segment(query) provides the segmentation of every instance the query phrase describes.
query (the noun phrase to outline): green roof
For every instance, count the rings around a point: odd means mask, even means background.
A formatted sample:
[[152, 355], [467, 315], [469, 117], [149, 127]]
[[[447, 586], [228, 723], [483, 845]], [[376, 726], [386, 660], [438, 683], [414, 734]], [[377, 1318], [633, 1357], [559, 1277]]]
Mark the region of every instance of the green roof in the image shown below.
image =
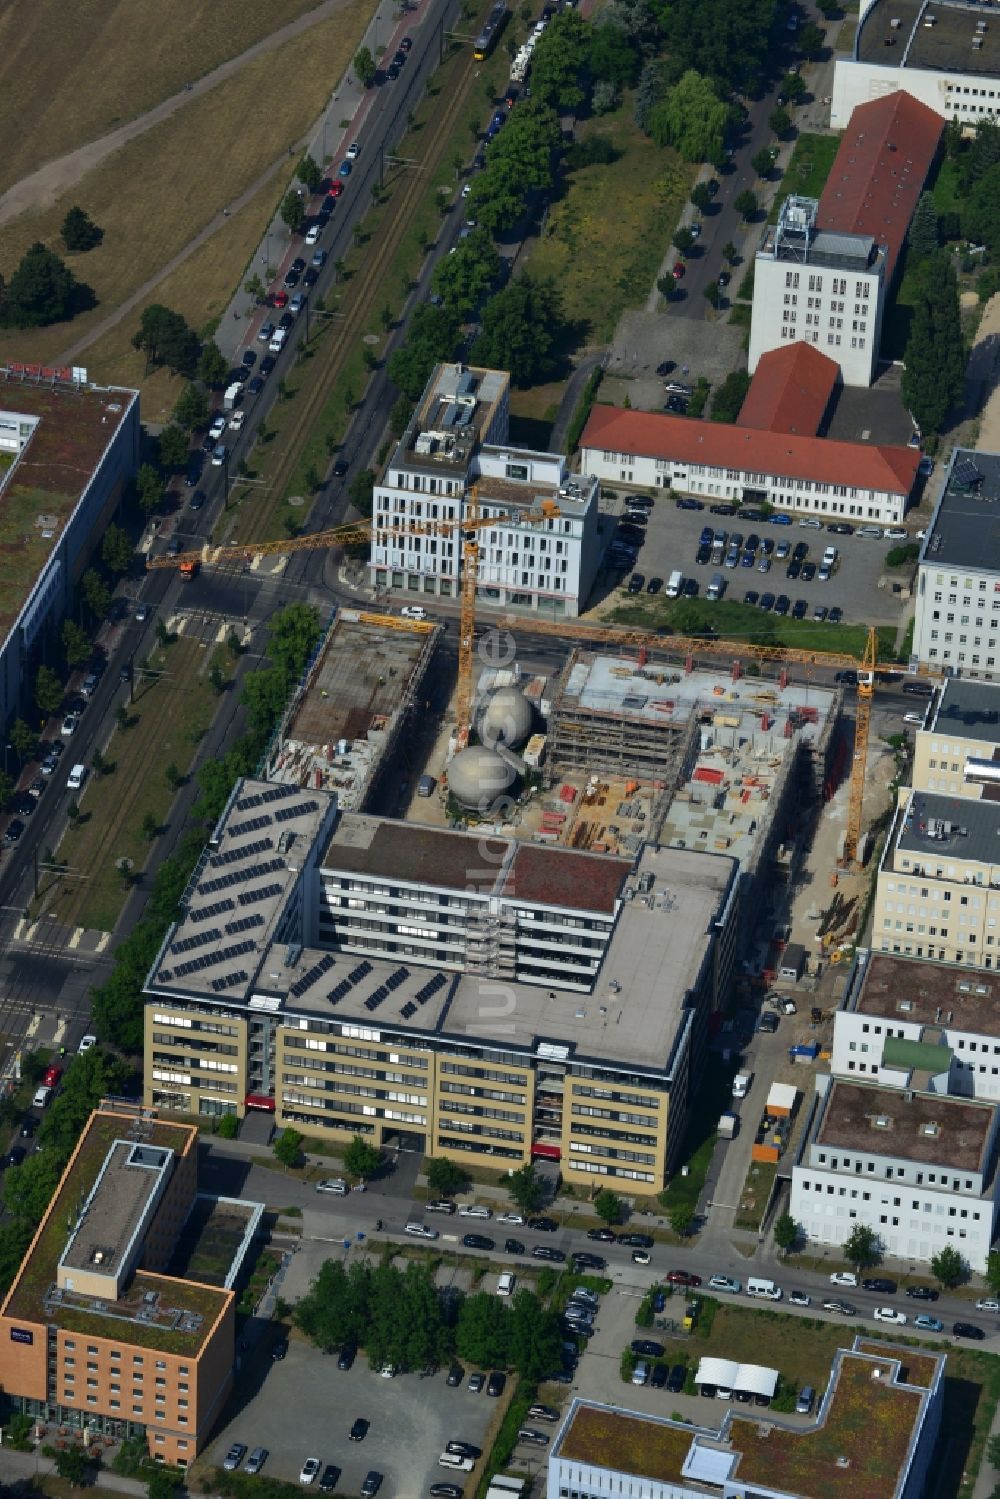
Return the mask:
[[889, 1036], [884, 1042], [881, 1063], [885, 1067], [893, 1067], [906, 1070], [922, 1070], [934, 1072], [943, 1072], [949, 1068], [953, 1054], [950, 1048], [937, 1044]]

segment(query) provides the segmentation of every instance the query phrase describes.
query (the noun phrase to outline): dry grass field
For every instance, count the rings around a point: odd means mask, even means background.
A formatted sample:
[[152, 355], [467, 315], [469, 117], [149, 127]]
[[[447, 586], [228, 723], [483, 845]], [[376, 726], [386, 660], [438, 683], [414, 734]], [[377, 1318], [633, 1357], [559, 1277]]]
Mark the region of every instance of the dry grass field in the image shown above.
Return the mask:
[[[240, 72], [107, 158], [50, 210], [23, 217], [0, 229], [0, 274], [7, 276], [28, 245], [39, 238], [61, 251], [59, 226], [70, 203], [79, 203], [105, 231], [102, 244], [86, 255], [66, 256], [67, 263], [95, 292], [99, 305], [71, 322], [39, 330], [5, 332], [0, 339], [0, 357], [46, 362], [56, 359], [171, 260], [231, 201], [247, 190], [311, 126], [347, 64], [372, 8], [371, 0], [348, 0], [339, 14], [246, 65]], [[258, 194], [250, 217], [242, 213], [241, 233], [230, 237], [228, 221], [212, 239], [216, 263], [200, 285], [192, 279], [190, 263], [177, 273], [185, 287], [172, 304], [161, 286], [151, 298], [175, 305], [198, 327], [219, 311], [240, 277], [255, 240], [263, 232], [285, 183], [278, 174], [268, 189]], [[135, 377], [133, 370], [118, 370], [102, 355], [100, 377], [121, 382]], [[126, 317], [123, 345], [137, 324], [138, 314]]]
[[0, 192], [40, 165], [144, 113], [164, 99], [315, 6], [318, 0], [283, 0], [278, 8], [267, 0], [187, 0], [182, 4], [164, 4], [162, 0], [94, 0], [67, 4], [65, 0], [30, 0], [30, 4], [0, 7], [0, 95], [5, 103], [0, 118]]

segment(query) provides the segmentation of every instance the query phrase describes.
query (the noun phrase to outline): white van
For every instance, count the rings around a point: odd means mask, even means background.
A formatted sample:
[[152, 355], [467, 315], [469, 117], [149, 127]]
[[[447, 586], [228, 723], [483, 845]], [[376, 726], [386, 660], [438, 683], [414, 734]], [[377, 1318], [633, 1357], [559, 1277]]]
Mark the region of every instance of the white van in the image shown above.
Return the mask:
[[52, 1087], [44, 1085], [40, 1085], [37, 1089], [34, 1095], [32, 1103], [35, 1108], [43, 1109], [47, 1107], [51, 1099], [53, 1091]]
[[74, 790], [79, 789], [83, 786], [87, 773], [87, 769], [85, 765], [81, 763], [76, 763], [71, 769], [67, 781], [67, 788]]
[[649, 1376], [649, 1368], [648, 1363], [644, 1360], [639, 1360], [635, 1365], [632, 1376], [632, 1384], [638, 1386], [644, 1386], [648, 1382]]
[[671, 572], [666, 588], [666, 596], [670, 598], [677, 598], [680, 594], [683, 581], [683, 576], [680, 570], [675, 570]]
[[822, 566], [832, 570], [836, 563], [838, 556], [838, 551], [836, 547], [831, 545], [826, 547], [823, 554], [822, 562]]
[[516, 1275], [512, 1272], [506, 1271], [501, 1273], [498, 1279], [497, 1292], [498, 1296], [508, 1297], [512, 1295], [516, 1280]]
[[287, 338], [287, 330], [279, 327], [274, 332], [269, 341], [269, 352], [276, 354], [280, 352]]
[[474, 1458], [446, 1451], [441, 1453], [438, 1460], [439, 1466], [449, 1469], [466, 1472], [470, 1472], [474, 1466]]
[[748, 1277], [746, 1285], [746, 1292], [747, 1296], [774, 1301], [781, 1301], [783, 1294], [782, 1290], [771, 1280], [762, 1278]]

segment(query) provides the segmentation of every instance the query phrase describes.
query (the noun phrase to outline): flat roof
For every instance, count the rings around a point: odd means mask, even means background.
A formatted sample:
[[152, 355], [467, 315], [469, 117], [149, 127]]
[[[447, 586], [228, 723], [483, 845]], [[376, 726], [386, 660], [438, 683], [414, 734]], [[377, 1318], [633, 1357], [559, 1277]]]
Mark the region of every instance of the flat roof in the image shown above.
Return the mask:
[[991, 801], [956, 797], [914, 790], [900, 821], [896, 847], [897, 854], [919, 854], [932, 857], [937, 865], [956, 861], [1000, 865], [1000, 804]]
[[[920, 562], [931, 568], [951, 567], [990, 572], [1000, 571], [1000, 455], [957, 448], [953, 453], [945, 485], [923, 544]], [[998, 15], [997, 30], [1000, 35], [1000, 19]]]
[[4, 638], [27, 602], [40, 575], [62, 539], [67, 526], [104, 453], [138, 399], [137, 391], [73, 384], [65, 381], [45, 384], [19, 377], [9, 365], [0, 367], [0, 422], [18, 414], [38, 420], [30, 439], [4, 475], [0, 495], [0, 638]]
[[738, 417], [738, 425], [770, 431], [815, 436], [818, 432], [839, 378], [839, 365], [812, 345], [799, 339], [791, 344], [765, 352], [760, 359]]
[[931, 717], [924, 732], [934, 735], [952, 735], [959, 738], [981, 741], [995, 746], [1000, 745], [1000, 685], [993, 685], [955, 676], [945, 677], [943, 687], [936, 698]]
[[[476, 447], [490, 436], [506, 437], [506, 425], [501, 433], [492, 432], [494, 420], [502, 409], [509, 390], [510, 378], [507, 372], [453, 363], [444, 363], [437, 366], [429, 379], [413, 417], [386, 468], [444, 471], [460, 480], [466, 472]], [[382, 482], [389, 482], [384, 474]]]
[[173, 1152], [169, 1147], [119, 1139], [113, 1143], [87, 1201], [83, 1214], [61, 1260], [61, 1267], [90, 1271], [111, 1276], [119, 1273], [126, 1253], [138, 1229], [147, 1215], [155, 1192], [172, 1162]]
[[506, 898], [531, 905], [541, 905], [586, 910], [608, 915], [613, 914], [626, 878], [633, 866], [633, 860], [563, 848], [547, 847], [518, 841], [515, 845], [513, 861], [505, 878], [503, 893]]
[[821, 1109], [812, 1143], [817, 1146], [846, 1148], [931, 1165], [978, 1172], [984, 1169], [995, 1110], [993, 1105], [962, 1101], [947, 1095], [933, 1095], [833, 1078]]
[[858, 987], [846, 990], [844, 1006], [859, 1014], [898, 1019], [925, 1026], [935, 1026], [991, 1036], [1000, 1036], [1000, 976], [994, 971], [960, 968], [955, 965], [880, 954], [870, 954]]
[[183, 1157], [197, 1150], [198, 1131], [194, 1126], [162, 1120], [146, 1110], [103, 1106], [91, 1114], [12, 1286], [0, 1308], [4, 1318], [58, 1326], [62, 1330], [104, 1337], [181, 1354], [197, 1354], [234, 1293], [197, 1282], [139, 1271], [129, 1280], [117, 1303], [75, 1295], [57, 1288], [57, 1270], [82, 1204], [86, 1200], [116, 1140], [126, 1138], [151, 1148], [168, 1148]]
[[[980, 5], [951, 0], [933, 0], [926, 6], [919, 0], [876, 0], [865, 14], [857, 36], [855, 56], [861, 61], [898, 69], [907, 68], [967, 75], [972, 78], [1000, 75], [1000, 23], [996, 23], [992, 11]], [[936, 19], [932, 28], [923, 24], [925, 10]], [[977, 35], [982, 37], [982, 48], [973, 48], [972, 41]], [[981, 20], [988, 22], [985, 31], [977, 32], [976, 23]]]
[[323, 791], [301, 791], [296, 787], [247, 778], [239, 782], [184, 894], [182, 915], [168, 934], [146, 984], [151, 989], [210, 995], [248, 993], [262, 953], [274, 936], [289, 896], [316, 841], [334, 810], [334, 800]]

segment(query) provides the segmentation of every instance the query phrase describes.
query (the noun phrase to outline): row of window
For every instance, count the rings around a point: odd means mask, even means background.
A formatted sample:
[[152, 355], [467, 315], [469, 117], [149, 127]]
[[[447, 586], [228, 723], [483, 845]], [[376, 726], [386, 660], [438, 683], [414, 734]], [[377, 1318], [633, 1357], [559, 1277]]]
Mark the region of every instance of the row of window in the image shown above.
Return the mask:
[[[948, 1207], [943, 1203], [921, 1202], [915, 1199], [910, 1204], [912, 1211], [920, 1212], [926, 1217], [933, 1216], [955, 1218], [977, 1222], [981, 1221], [982, 1213], [977, 1210]], [[825, 1184], [804, 1179], [799, 1182], [801, 1190], [843, 1198], [848, 1196], [853, 1200], [871, 1201], [871, 1193]], [[892, 1206], [897, 1209], [901, 1207], [901, 1199], [897, 1197], [892, 1200]], [[883, 1198], [881, 1202], [881, 1206], [888, 1206], [888, 1200]]]

